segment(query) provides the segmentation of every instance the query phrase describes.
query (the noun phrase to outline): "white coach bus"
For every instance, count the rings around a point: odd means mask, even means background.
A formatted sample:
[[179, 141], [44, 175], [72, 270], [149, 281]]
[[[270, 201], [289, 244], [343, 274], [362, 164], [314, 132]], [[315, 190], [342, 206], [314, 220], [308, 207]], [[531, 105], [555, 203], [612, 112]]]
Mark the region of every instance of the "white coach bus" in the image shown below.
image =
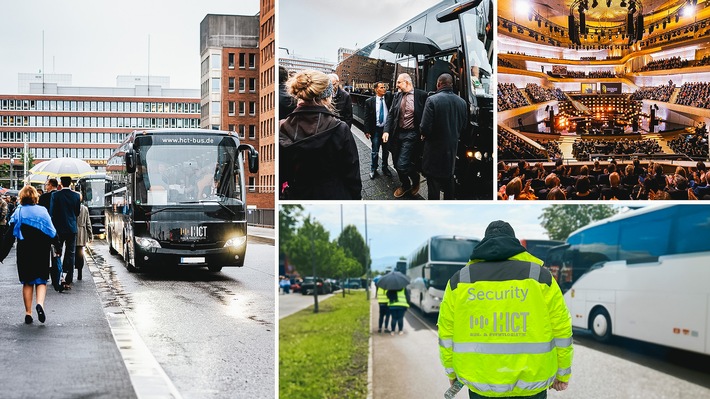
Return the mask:
[[619, 215], [594, 223], [571, 234], [567, 241], [569, 247], [564, 249], [565, 266], [574, 267], [575, 259], [596, 258], [596, 264], [578, 278], [564, 296], [572, 316], [573, 326], [588, 329], [597, 340], [606, 342], [614, 335], [710, 355], [710, 241], [710, 205], [665, 205], [649, 207]]

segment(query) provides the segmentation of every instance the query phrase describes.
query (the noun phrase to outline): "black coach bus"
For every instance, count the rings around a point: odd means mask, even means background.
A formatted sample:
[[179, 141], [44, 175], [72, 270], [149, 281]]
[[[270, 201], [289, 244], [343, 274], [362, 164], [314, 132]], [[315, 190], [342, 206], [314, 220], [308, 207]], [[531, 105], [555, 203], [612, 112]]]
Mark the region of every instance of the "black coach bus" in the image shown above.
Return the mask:
[[131, 272], [151, 266], [205, 266], [212, 271], [220, 271], [223, 266], [243, 266], [247, 239], [246, 202], [242, 152], [247, 153], [249, 171], [255, 173], [258, 169], [258, 154], [252, 146], [240, 143], [235, 133], [211, 130], [189, 129], [167, 129], [161, 130], [136, 131], [130, 134], [109, 159], [106, 168], [110, 189], [106, 193], [106, 231], [110, 252], [122, 254], [126, 266]]
[[[414, 87], [432, 93], [436, 91], [436, 80], [441, 73], [450, 73], [454, 79], [454, 92], [466, 101], [469, 107], [469, 127], [459, 140], [455, 169], [456, 199], [492, 199], [493, 187], [493, 97], [492, 93], [493, 27], [493, 4], [491, 0], [444, 0], [406, 22], [380, 38], [359, 50], [340, 64], [340, 79], [344, 85], [352, 85], [353, 116], [361, 125], [364, 121], [366, 99], [373, 95], [372, 84], [379, 80], [388, 84], [393, 91], [398, 73], [409, 73], [413, 80]], [[403, 32], [422, 34], [433, 41], [441, 49], [434, 53], [417, 55], [395, 54], [380, 48], [380, 44], [392, 34]]]

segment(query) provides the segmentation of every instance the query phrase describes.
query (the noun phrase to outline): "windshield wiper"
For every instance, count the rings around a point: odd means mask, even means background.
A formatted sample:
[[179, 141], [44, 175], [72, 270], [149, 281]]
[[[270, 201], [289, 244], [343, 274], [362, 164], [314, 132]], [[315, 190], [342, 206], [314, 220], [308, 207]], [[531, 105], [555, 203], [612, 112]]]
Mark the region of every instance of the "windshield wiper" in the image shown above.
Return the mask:
[[150, 212], [146, 212], [146, 216], [151, 216], [157, 213], [167, 210], [182, 210], [191, 209], [187, 207], [162, 207], [164, 208], [154, 209]]

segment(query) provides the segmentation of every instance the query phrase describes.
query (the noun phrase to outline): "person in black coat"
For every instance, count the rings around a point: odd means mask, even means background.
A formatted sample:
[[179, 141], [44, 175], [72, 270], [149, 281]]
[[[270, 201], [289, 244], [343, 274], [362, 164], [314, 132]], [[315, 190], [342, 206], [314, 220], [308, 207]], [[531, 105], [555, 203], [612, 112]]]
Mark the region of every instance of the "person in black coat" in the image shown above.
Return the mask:
[[444, 193], [444, 200], [454, 199], [454, 169], [459, 137], [466, 130], [468, 123], [468, 108], [466, 102], [453, 92], [453, 78], [448, 72], [439, 76], [436, 83], [437, 89], [435, 94], [427, 98], [424, 109], [420, 127], [421, 135], [424, 141], [422, 169], [424, 175], [428, 180], [428, 200], [439, 200], [440, 191]]
[[340, 88], [338, 75], [334, 74], [329, 74], [328, 76], [332, 82], [333, 88], [333, 95], [332, 102], [336, 112], [337, 117], [347, 124], [348, 128], [351, 128], [353, 120], [352, 105], [352, 101], [348, 92]]
[[18, 240], [16, 251], [17, 255], [17, 267], [19, 279], [23, 286], [23, 297], [25, 308], [25, 323], [29, 324], [33, 322], [32, 313], [32, 302], [33, 290], [35, 295], [37, 316], [40, 322], [45, 323], [44, 301], [46, 294], [46, 285], [49, 278], [50, 264], [49, 260], [51, 245], [56, 244], [55, 249], [59, 250], [56, 230], [45, 208], [37, 205], [39, 194], [32, 186], [25, 186], [19, 191], [20, 204], [11, 218], [9, 227], [0, 245], [0, 263], [7, 257], [16, 239]]
[[64, 251], [64, 256], [62, 260], [62, 267], [65, 277], [63, 286], [65, 290], [71, 289], [71, 285], [73, 281], [73, 271], [75, 263], [75, 253], [77, 229], [77, 218], [80, 212], [80, 208], [81, 202], [79, 194], [71, 189], [71, 177], [63, 176], [60, 179], [63, 189], [52, 192], [49, 213], [56, 228], [59, 239], [60, 246], [66, 245]]
[[286, 84], [290, 94], [298, 100], [298, 105], [288, 118], [281, 121], [279, 132], [280, 157], [279, 161], [280, 199], [294, 200], [311, 199], [321, 200], [336, 199], [361, 199], [362, 184], [360, 178], [359, 158], [356, 143], [351, 131], [345, 122], [337, 118], [332, 109], [331, 99], [334, 88], [327, 75], [315, 70], [305, 70], [292, 77]]
[[371, 166], [370, 179], [374, 179], [377, 175], [378, 161], [378, 154], [380, 146], [382, 147], [382, 173], [387, 176], [391, 176], [388, 166], [388, 161], [390, 152], [388, 143], [382, 143], [382, 136], [389, 111], [392, 104], [393, 95], [387, 91], [384, 82], [377, 82], [373, 85], [376, 95], [365, 100], [365, 113], [364, 120], [365, 136], [371, 140], [372, 147], [371, 152]]
[[[62, 278], [62, 270], [61, 259], [52, 256], [51, 261], [51, 268], [50, 270], [52, 285], [55, 291], [61, 292], [65, 289], [61, 282]], [[46, 181], [44, 186], [45, 192], [39, 196], [38, 204], [44, 207], [49, 213], [52, 193], [58, 189], [59, 182], [55, 178], [51, 178]]]
[[[414, 88], [411, 78], [408, 74], [404, 73], [397, 77], [397, 87], [400, 91], [394, 97], [391, 110], [388, 116], [383, 135], [383, 142], [388, 143], [391, 139], [390, 148], [393, 155], [398, 176], [402, 186], [395, 189], [394, 196], [398, 199], [408, 192], [414, 196], [418, 194], [420, 182], [420, 177], [416, 165], [421, 154], [420, 125], [427, 93], [421, 90]], [[402, 113], [402, 108], [407, 109]]]

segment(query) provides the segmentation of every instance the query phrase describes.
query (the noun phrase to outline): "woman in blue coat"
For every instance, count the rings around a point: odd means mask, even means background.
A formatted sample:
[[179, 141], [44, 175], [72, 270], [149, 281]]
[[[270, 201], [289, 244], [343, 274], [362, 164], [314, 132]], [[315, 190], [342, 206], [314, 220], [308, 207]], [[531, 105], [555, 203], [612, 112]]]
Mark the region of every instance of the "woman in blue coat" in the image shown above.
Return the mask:
[[16, 239], [18, 240], [17, 247], [17, 268], [20, 281], [23, 285], [23, 296], [25, 307], [25, 324], [33, 323], [32, 313], [33, 293], [36, 297], [36, 306], [37, 316], [40, 322], [44, 323], [46, 318], [43, 306], [46, 293], [46, 285], [49, 278], [51, 245], [58, 249], [59, 245], [56, 230], [45, 207], [37, 205], [39, 195], [36, 189], [30, 186], [26, 186], [19, 191], [19, 200], [20, 204], [11, 217], [9, 227], [0, 246], [0, 263], [7, 257]]

